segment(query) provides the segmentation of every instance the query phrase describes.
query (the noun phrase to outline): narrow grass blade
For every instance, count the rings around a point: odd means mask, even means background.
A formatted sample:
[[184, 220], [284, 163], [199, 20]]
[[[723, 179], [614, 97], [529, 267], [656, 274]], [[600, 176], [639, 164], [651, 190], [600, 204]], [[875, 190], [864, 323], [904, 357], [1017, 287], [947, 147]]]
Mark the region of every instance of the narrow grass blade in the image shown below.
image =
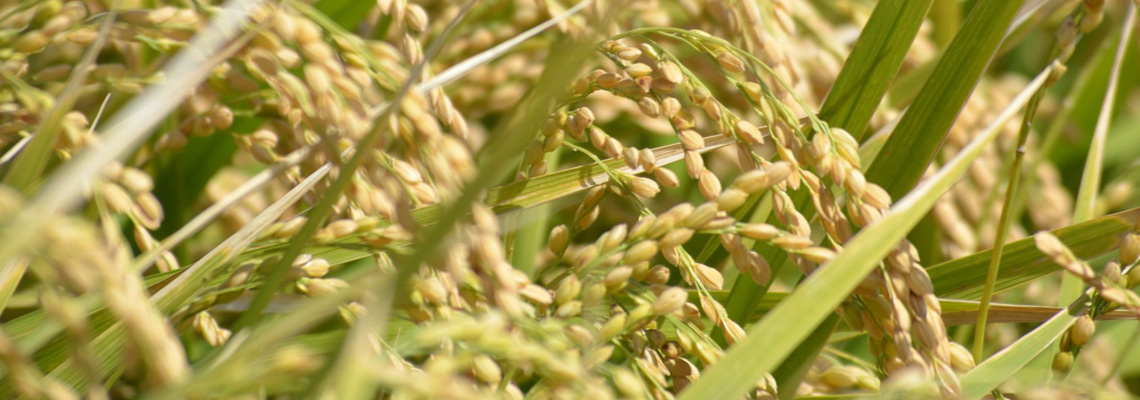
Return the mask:
[[1002, 126], [1026, 104], [1031, 96], [1045, 81], [1047, 74], [1042, 74], [1034, 79], [985, 130], [935, 174], [897, 202], [883, 218], [859, 232], [835, 259], [819, 268], [769, 313], [749, 329], [747, 338], [730, 348], [722, 359], [708, 368], [701, 378], [680, 394], [680, 400], [722, 398], [736, 398], [745, 394], [763, 374], [772, 370], [790, 354], [810, 335], [880, 262], [891, 250], [922, 218], [933, 206], [939, 197], [959, 179], [982, 152], [997, 136]]
[[[890, 88], [887, 95], [890, 105], [897, 107], [903, 107], [911, 103], [918, 94], [923, 84], [931, 75], [940, 58], [935, 57], [912, 69], [906, 74], [898, 77], [897, 81]], [[1022, 6], [1006, 31], [1004, 41], [1008, 42], [1012, 35], [1019, 31], [1032, 29], [1034, 25], [1026, 25], [1044, 6], [1051, 2], [1057, 3], [1057, 0], [1028, 0]], [[999, 56], [1012, 49], [1012, 46], [1004, 45], [997, 50]]]
[[846, 60], [819, 113], [819, 118], [834, 126], [844, 128], [857, 140], [861, 140], [868, 123], [901, 66], [902, 62], [934, 0], [885, 0], [878, 3], [851, 53]]
[[[988, 319], [988, 323], [1041, 323], [1051, 318], [1064, 308], [1052, 306], [1024, 305], [1019, 304], [992, 303]], [[943, 311], [942, 316], [944, 323], [948, 326], [973, 325], [976, 321], [977, 313], [980, 307], [980, 301], [941, 298], [939, 301]], [[789, 293], [777, 292], [768, 292], [758, 303], [756, 310], [746, 321], [755, 321], [761, 318], [787, 297]], [[1134, 319], [1136, 315], [1124, 310], [1117, 310], [1096, 316], [1098, 320], [1125, 320]], [[729, 297], [729, 291], [711, 291], [710, 293], [714, 299], [722, 302]], [[695, 292], [690, 292], [690, 301], [698, 301], [699, 298]], [[838, 332], [833, 336], [839, 336]]]
[[[1064, 309], [1059, 307], [1047, 306], [1026, 305], [991, 303], [987, 318], [987, 323], [1039, 323], [1049, 320]], [[972, 301], [948, 299], [943, 299], [939, 301], [943, 309], [943, 319], [946, 326], [968, 325], [975, 324], [981, 303], [977, 301]], [[1134, 319], [1136, 315], [1124, 310], [1118, 310], [1096, 316], [1096, 320], [1123, 320]]]
[[[1122, 235], [1133, 230], [1140, 220], [1140, 207], [1051, 231], [1055, 235], [1073, 251], [1076, 257], [1084, 259], [1092, 258], [1116, 249], [1119, 245]], [[933, 283], [935, 294], [942, 298], [980, 299], [992, 250], [987, 250], [932, 266], [927, 269]], [[1031, 282], [1062, 269], [1053, 263], [1036, 248], [1031, 237], [1005, 244], [998, 277], [995, 286], [995, 294]]]
[[[1040, 102], [1045, 96], [1046, 87], [1041, 87], [1027, 105], [1019, 130], [1017, 142], [1010, 168], [999, 218], [991, 247], [993, 249], [991, 261], [989, 266], [981, 300], [981, 306], [977, 315], [972, 352], [974, 359], [979, 360], [984, 359], [987, 317], [1001, 260], [1007, 233], [1010, 228], [1011, 217], [1014, 213], [1014, 200], [1021, 189], [1021, 176], [1028, 138], [1034, 122]], [[1054, 42], [1043, 62], [1043, 69], [1051, 72], [1058, 65], [1063, 65], [1064, 60], [1060, 55], [1065, 49], [1058, 46], [1066, 46], [1070, 51], [1079, 39], [1077, 35], [1077, 39], [1066, 43]]]
[[975, 5], [953, 41], [939, 61], [933, 72], [868, 171], [867, 180], [881, 185], [894, 198], [901, 197], [917, 184], [976, 85], [995, 54], [1023, 0], [980, 0]]
[[1077, 302], [1072, 306], [1057, 313], [1049, 320], [1001, 351], [980, 364], [960, 378], [962, 390], [962, 398], [981, 398], [1006, 380], [1053, 344], [1084, 311], [1083, 300]]
[[[1086, 96], [1091, 96], [1095, 85], [1091, 83], [1094, 76], [1098, 75], [1099, 65], [1103, 58], [1106, 71], [1111, 67], [1112, 52], [1103, 37], [1085, 35], [1082, 43], [1094, 49], [1086, 62], [1080, 69], [1058, 110], [1049, 122], [1048, 128], [1041, 136], [1035, 152], [1039, 156], [1029, 159], [1029, 165], [1025, 171], [1037, 171], [1039, 166], [1050, 161], [1048, 157], [1053, 151], [1059, 140], [1064, 129], [1069, 126], [1078, 102]], [[1037, 186], [1037, 176], [1034, 172], [1023, 176], [1024, 186], [1028, 190], [1019, 190], [1015, 195], [1011, 220], [1016, 221], [1021, 219], [1027, 204], [1027, 200]]]
[[[791, 353], [788, 357], [772, 374], [779, 388], [798, 388], [822, 350], [827, 345], [828, 341], [840, 320], [839, 314], [832, 313], [823, 323], [818, 326], [804, 342]], [[780, 400], [790, 400], [795, 398], [796, 390], [778, 390]]]

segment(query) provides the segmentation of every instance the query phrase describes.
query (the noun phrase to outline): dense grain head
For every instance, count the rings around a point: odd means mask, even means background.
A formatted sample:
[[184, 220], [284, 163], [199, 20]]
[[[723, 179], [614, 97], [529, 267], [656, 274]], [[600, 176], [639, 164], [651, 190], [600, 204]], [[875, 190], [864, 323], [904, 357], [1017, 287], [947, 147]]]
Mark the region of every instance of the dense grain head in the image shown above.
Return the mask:
[[[1140, 315], [1140, 298], [1126, 288], [1140, 284], [1140, 235], [1122, 229], [1103, 234], [1072, 225], [1076, 188], [1068, 172], [1084, 167], [1050, 151], [1079, 139], [1063, 135], [1067, 120], [1097, 119], [1051, 90], [1031, 107], [1024, 126], [1051, 126], [1022, 145], [1011, 122], [931, 209], [938, 241], [884, 243], [883, 266], [867, 276], [846, 276], [860, 284], [839, 306], [848, 327], [868, 334], [870, 355], [834, 358], [831, 348], [806, 363], [803, 379], [777, 379], [763, 371], [731, 371], [760, 377], [743, 393], [709, 367], [760, 339], [790, 349], [803, 338], [750, 332], [760, 307], [820, 278], [839, 276], [859, 230], [916, 206], [892, 203], [890, 178], [863, 172], [877, 148], [914, 132], [893, 131], [894, 121], [925, 88], [902, 88], [917, 72], [965, 69], [935, 67], [951, 41], [941, 33], [947, 6], [939, 6], [906, 48], [886, 49], [873, 65], [850, 55], [853, 48], [874, 49], [856, 34], [883, 14], [874, 5], [744, 1], [591, 3], [539, 36], [474, 57], [567, 10], [560, 2], [514, 2], [491, 13], [456, 2], [377, 1], [347, 15], [288, 1], [252, 5], [238, 29], [214, 29], [207, 20], [245, 16], [244, 10], [178, 4], [110, 9], [100, 2], [52, 0], [0, 6], [0, 165], [0, 224], [3, 273], [0, 346], [11, 379], [0, 383], [2, 396], [45, 397], [201, 397], [207, 393], [300, 395], [298, 384], [322, 375], [341, 377], [321, 397], [345, 397], [358, 382], [343, 370], [345, 355], [359, 355], [381, 397], [480, 398], [685, 398], [711, 385], [758, 398], [801, 396], [958, 396], [978, 388], [969, 372], [981, 359], [948, 338], [940, 297], [953, 261], [993, 245], [1009, 174], [1006, 156], [1024, 148], [1027, 178], [1012, 202], [1011, 242], [1035, 230], [1067, 230], [1037, 234], [1032, 248], [1007, 247], [1010, 260], [1055, 263], [1091, 286], [1091, 309], [1064, 332], [1054, 370], [1082, 374], [1073, 364], [1104, 365], [1093, 321], [1116, 308]], [[899, 166], [933, 173], [968, 146], [1027, 84], [1014, 50], [977, 81], [938, 80], [975, 88], [948, 130], [933, 164]], [[1123, 3], [1077, 1], [1046, 30], [1022, 29], [1004, 45], [1041, 41], [1057, 56], [1047, 86], [1112, 51], [1078, 51], [1084, 36], [1128, 13]], [[1098, 215], [1130, 209], [1134, 173], [1110, 151], [1098, 169], [1110, 175], [1096, 203]], [[1098, 272], [1076, 255], [1119, 239], [1118, 257]], [[181, 53], [203, 54], [204, 77], [168, 76]], [[988, 350], [1009, 345], [1030, 331], [1012, 325], [992, 326]], [[1054, 283], [1040, 281], [1010, 297], [1053, 305]], [[60, 199], [83, 209], [66, 219], [48, 196], [62, 184], [89, 192]], [[92, 168], [99, 179], [64, 180], [69, 165], [95, 159], [122, 161]], [[159, 133], [137, 150], [115, 144], [125, 129]], [[128, 116], [137, 100], [170, 100], [173, 111]], [[733, 279], [749, 279], [771, 296], [746, 302]], [[788, 280], [768, 262], [795, 263], [808, 279]], [[842, 69], [871, 66], [872, 77], [838, 83]], [[1135, 223], [1127, 212], [1095, 222], [1100, 227]], [[205, 33], [223, 38], [218, 50], [195, 47]], [[225, 348], [228, 357], [202, 364], [207, 347]], [[879, 66], [899, 73], [886, 87], [873, 74]], [[1075, 78], [1072, 92], [1091, 98], [1096, 89]], [[800, 320], [775, 321], [809, 333]], [[307, 342], [339, 332], [327, 346]], [[941, 111], [907, 110], [929, 120]], [[1118, 87], [1125, 97], [1135, 89], [1124, 79]], [[812, 305], [787, 304], [811, 315]], [[27, 350], [27, 337], [45, 340]]]

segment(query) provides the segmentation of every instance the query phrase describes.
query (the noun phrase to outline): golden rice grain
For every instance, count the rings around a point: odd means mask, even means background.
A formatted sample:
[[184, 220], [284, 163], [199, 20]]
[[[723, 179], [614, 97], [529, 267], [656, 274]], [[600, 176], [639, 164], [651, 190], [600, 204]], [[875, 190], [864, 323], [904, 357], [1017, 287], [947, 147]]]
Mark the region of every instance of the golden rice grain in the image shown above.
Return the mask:
[[655, 197], [660, 191], [658, 184], [654, 180], [642, 177], [632, 177], [630, 181], [631, 190], [639, 196], [649, 198]]
[[683, 289], [676, 287], [670, 287], [658, 295], [657, 299], [652, 307], [653, 314], [662, 315], [670, 314], [681, 309], [687, 298], [687, 292]]

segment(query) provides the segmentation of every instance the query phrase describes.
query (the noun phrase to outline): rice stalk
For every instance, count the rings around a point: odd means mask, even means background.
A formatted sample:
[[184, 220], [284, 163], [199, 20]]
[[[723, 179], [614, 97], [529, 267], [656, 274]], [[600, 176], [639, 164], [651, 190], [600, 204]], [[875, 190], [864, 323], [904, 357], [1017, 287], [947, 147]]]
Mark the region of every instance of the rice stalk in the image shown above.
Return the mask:
[[1078, 193], [1073, 219], [1076, 222], [1082, 222], [1095, 217], [1095, 205], [1102, 174], [1102, 161], [1107, 133], [1114, 108], [1114, 103], [1111, 99], [1115, 98], [1125, 51], [1130, 40], [1135, 16], [1134, 5], [1130, 5], [1125, 15], [1124, 24], [1116, 51], [1113, 66], [1105, 96], [1105, 101], [1098, 116], [1096, 125], [1082, 177], [1080, 189]]
[[[1027, 107], [1018, 133], [1017, 148], [1010, 169], [1009, 179], [993, 245], [993, 254], [986, 280], [986, 284], [982, 297], [982, 304], [977, 320], [973, 353], [975, 359], [983, 359], [984, 345], [988, 308], [997, 276], [1007, 229], [1009, 225], [1013, 199], [1017, 198], [1017, 191], [1019, 184], [1026, 143], [1040, 102], [1044, 95], [1044, 86], [1033, 97]], [[1050, 52], [1047, 63], [1064, 62], [1056, 57], [1072, 53], [1072, 47], [1079, 38], [1077, 30], [1079, 25], [1088, 23], [1081, 20], [1086, 14], [1097, 15], [1103, 11], [1099, 9], [1093, 9], [1087, 6], [1081, 6], [1068, 17], [1071, 22], [1064, 23], [1057, 34], [1058, 38], [1054, 48]], [[1060, 73], [1065, 70], [1063, 65], [1053, 68]], [[1059, 80], [1060, 76], [1050, 76], [1051, 82]], [[1081, 26], [1079, 30], [1084, 31], [1085, 27]], [[1076, 222], [1089, 219], [1085, 218]]]

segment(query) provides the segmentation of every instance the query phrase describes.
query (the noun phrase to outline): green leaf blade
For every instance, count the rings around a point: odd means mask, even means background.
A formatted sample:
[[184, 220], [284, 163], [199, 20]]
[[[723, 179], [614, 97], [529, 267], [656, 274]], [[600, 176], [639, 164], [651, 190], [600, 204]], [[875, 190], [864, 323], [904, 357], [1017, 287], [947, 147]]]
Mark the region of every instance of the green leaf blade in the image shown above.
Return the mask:
[[998, 386], [1027, 364], [1063, 335], [1066, 331], [1084, 311], [1084, 307], [1078, 307], [1074, 306], [1064, 310], [1012, 344], [988, 359], [960, 378], [963, 398], [980, 398]]
[[[1051, 231], [1080, 258], [1087, 259], [1109, 252], [1119, 245], [1122, 235], [1132, 230], [1140, 219], [1140, 207]], [[988, 250], [939, 264], [927, 269], [934, 286], [935, 294], [940, 297], [963, 299], [980, 299], [992, 250]], [[1032, 238], [1025, 238], [1005, 245], [995, 289], [996, 293], [1016, 287], [1061, 270], [1036, 248]]]
[[845, 129], [860, 141], [871, 118], [902, 64], [903, 60], [934, 0], [884, 0], [877, 5], [851, 53], [848, 57], [820, 111], [819, 118], [834, 126]]
[[899, 198], [916, 185], [945, 139], [946, 135], [1003, 41], [1006, 32], [1023, 1], [1019, 0], [982, 0], [977, 3], [953, 41], [941, 58], [931, 75], [868, 171], [867, 180], [881, 185], [894, 198]]
[[[799, 346], [772, 374], [779, 388], [798, 388], [812, 366], [818, 358], [821, 352], [827, 344], [830, 337], [839, 324], [840, 318], [838, 314], [833, 313], [810, 335], [803, 345]], [[782, 390], [778, 392], [780, 400], [790, 400], [795, 398], [796, 391], [790, 390]]]

